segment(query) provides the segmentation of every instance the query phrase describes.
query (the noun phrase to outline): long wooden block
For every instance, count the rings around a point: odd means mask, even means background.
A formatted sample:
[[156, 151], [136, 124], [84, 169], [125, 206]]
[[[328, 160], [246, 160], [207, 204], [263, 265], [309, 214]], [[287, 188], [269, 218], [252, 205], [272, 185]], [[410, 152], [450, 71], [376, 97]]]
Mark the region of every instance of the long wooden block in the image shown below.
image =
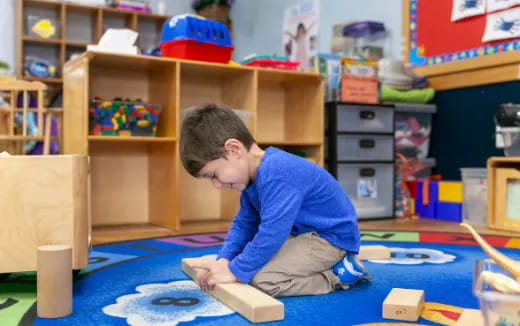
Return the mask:
[[456, 326], [484, 326], [484, 321], [480, 310], [476, 309], [464, 309], [463, 313], [461, 315], [458, 319], [455, 325]]
[[368, 260], [387, 259], [391, 257], [391, 252], [390, 248], [380, 245], [371, 245], [367, 246], [362, 246], [360, 247], [360, 251], [357, 257], [361, 260]]
[[[254, 323], [284, 320], [284, 307], [283, 303], [253, 287], [242, 283], [232, 283], [228, 284], [217, 284], [213, 290], [208, 292], [231, 309], [244, 317]], [[197, 283], [197, 271], [191, 265], [198, 262], [208, 261], [203, 258], [184, 258], [182, 261], [182, 270]]]
[[421, 314], [424, 301], [424, 290], [417, 290], [397, 288], [393, 288], [383, 302], [383, 318], [408, 321], [417, 321]]

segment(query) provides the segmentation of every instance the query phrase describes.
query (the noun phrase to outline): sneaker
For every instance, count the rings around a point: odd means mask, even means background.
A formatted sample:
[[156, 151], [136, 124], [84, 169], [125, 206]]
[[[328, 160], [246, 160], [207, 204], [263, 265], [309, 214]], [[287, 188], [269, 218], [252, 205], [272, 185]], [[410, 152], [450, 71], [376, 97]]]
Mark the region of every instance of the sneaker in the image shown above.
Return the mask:
[[342, 285], [351, 286], [357, 283], [368, 281], [370, 281], [371, 277], [367, 270], [355, 254], [347, 253], [345, 257], [336, 264], [332, 269], [333, 273], [338, 277]]

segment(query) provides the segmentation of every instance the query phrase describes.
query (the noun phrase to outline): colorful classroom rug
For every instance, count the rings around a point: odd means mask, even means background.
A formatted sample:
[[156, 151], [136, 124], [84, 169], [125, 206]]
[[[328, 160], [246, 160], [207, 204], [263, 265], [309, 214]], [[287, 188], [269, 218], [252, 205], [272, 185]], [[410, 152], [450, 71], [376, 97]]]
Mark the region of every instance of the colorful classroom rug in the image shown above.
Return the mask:
[[[180, 260], [185, 257], [215, 256], [222, 243], [226, 233], [177, 236], [126, 242], [95, 246], [90, 254], [89, 267], [76, 276], [74, 282], [73, 315], [60, 319], [41, 319], [36, 317], [36, 281], [34, 273], [23, 273], [4, 275], [0, 282], [0, 325], [51, 325], [55, 326], [120, 325], [170, 326], [177, 325], [247, 325], [252, 324], [201, 290], [181, 271]], [[487, 257], [469, 234], [422, 232], [363, 231], [362, 235], [363, 245], [382, 244], [392, 248], [392, 259], [366, 262], [374, 281], [346, 291], [337, 291], [328, 295], [281, 298], [285, 306], [285, 320], [269, 325], [400, 325], [398, 321], [382, 319], [382, 301], [393, 287], [425, 290], [425, 306], [420, 320], [412, 325], [454, 325], [464, 308], [478, 308], [478, 302], [471, 292], [474, 261]], [[485, 240], [513, 259], [520, 259], [520, 239], [488, 235]]]

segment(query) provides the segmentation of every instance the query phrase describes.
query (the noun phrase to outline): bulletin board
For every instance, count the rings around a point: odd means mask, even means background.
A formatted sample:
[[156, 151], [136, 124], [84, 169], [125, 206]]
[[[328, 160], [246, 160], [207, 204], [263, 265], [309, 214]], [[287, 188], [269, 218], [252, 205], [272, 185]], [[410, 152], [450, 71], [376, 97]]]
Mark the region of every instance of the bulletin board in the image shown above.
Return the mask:
[[[433, 80], [438, 89], [447, 89], [515, 80], [519, 79], [520, 55], [520, 0], [500, 0], [511, 1], [509, 7], [498, 10], [488, 11], [487, 1], [498, 3], [497, 0], [403, 0], [403, 32], [406, 45], [404, 56], [415, 68], [416, 72]], [[485, 10], [464, 18], [457, 17], [453, 21], [453, 15], [466, 13], [465, 6], [478, 6]], [[485, 36], [489, 37], [490, 32], [505, 32], [507, 27], [507, 33], [497, 36], [506, 38], [485, 41]]]

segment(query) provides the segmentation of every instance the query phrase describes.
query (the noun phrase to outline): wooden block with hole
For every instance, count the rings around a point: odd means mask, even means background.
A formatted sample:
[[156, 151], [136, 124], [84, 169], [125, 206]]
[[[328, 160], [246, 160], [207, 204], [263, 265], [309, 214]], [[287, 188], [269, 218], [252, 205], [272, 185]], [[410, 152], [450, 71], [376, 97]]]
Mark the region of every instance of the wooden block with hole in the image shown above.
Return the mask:
[[476, 309], [464, 309], [464, 310], [458, 319], [455, 325], [456, 326], [484, 326], [484, 321], [480, 310]]
[[[237, 282], [228, 284], [217, 284], [213, 290], [208, 292], [234, 311], [238, 313], [250, 321], [254, 323], [276, 321], [284, 319], [284, 307], [283, 303], [251, 286]], [[197, 271], [191, 265], [198, 262], [208, 262], [203, 258], [184, 258], [182, 261], [182, 270], [196, 282], [197, 278]]]
[[408, 321], [416, 321], [420, 318], [424, 302], [424, 290], [420, 290], [397, 288], [393, 288], [383, 302], [383, 318]]
[[391, 257], [391, 252], [390, 248], [380, 245], [371, 245], [367, 246], [362, 246], [360, 247], [360, 251], [357, 257], [361, 260], [370, 260], [387, 259]]
[[68, 245], [72, 247], [72, 260], [74, 269], [82, 269], [88, 265], [88, 253], [90, 230], [88, 207], [88, 157], [79, 155], [54, 155], [48, 156], [33, 155], [29, 156], [0, 156], [0, 273], [8, 273], [28, 271], [35, 271], [37, 267], [37, 247], [41, 245], [54, 244]]

